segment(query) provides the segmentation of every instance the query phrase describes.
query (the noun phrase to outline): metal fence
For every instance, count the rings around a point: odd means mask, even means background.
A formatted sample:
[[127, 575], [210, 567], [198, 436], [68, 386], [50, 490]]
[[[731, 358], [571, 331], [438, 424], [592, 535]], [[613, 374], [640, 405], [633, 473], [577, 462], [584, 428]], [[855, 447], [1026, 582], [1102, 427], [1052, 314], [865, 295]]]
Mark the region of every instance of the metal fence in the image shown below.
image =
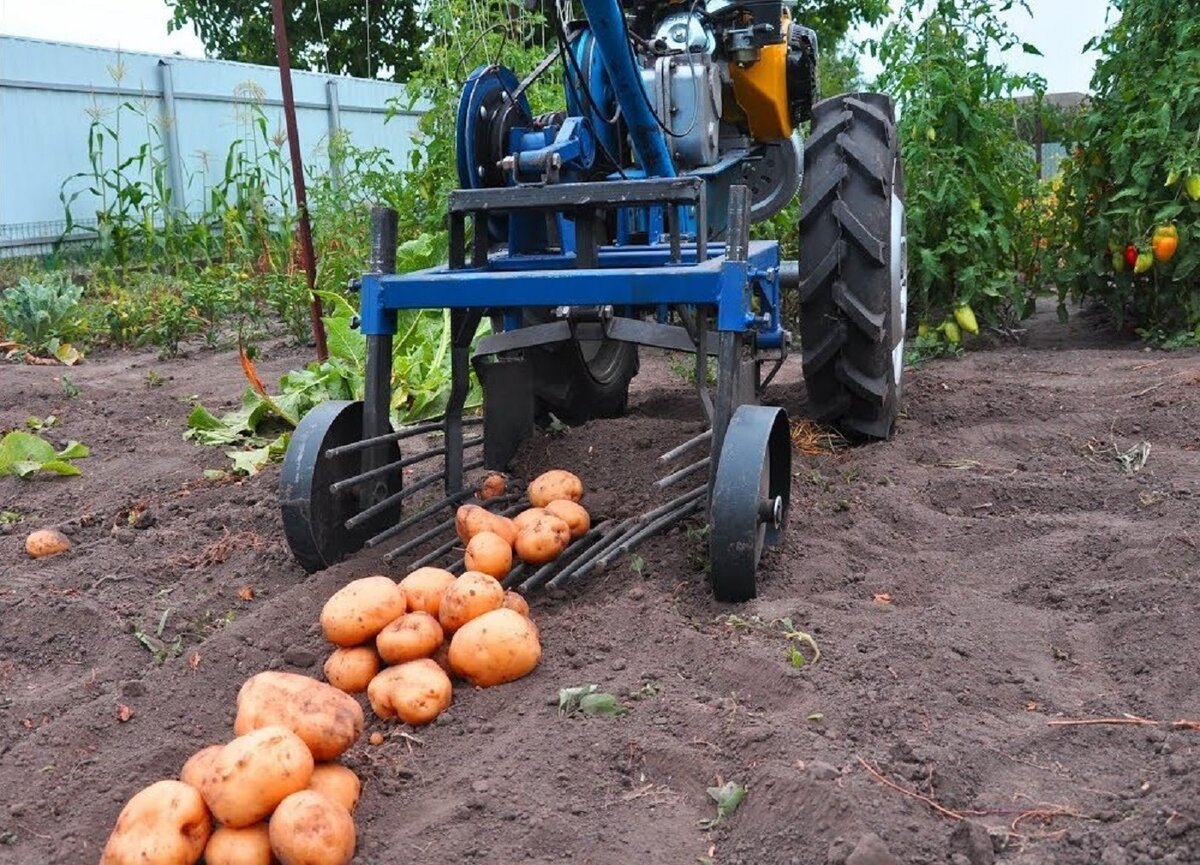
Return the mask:
[[[202, 213], [205, 193], [223, 173], [225, 157], [234, 141], [256, 135], [255, 120], [261, 110], [271, 132], [259, 156], [287, 160], [278, 69], [232, 62], [117, 51], [0, 35], [0, 257], [46, 253], [62, 237], [65, 227], [64, 182], [90, 168], [88, 133], [94, 119], [127, 121], [116, 141], [105, 141], [107, 165], [126, 159], [149, 141], [161, 149], [172, 206]], [[293, 78], [300, 137], [307, 169], [329, 171], [332, 134], [343, 131], [357, 147], [386, 149], [398, 164], [407, 164], [421, 106], [410, 107], [404, 88], [394, 83], [294, 71]], [[68, 183], [66, 193], [82, 192], [71, 205], [72, 216], [81, 226], [93, 225], [102, 199], [91, 193], [88, 176]], [[142, 166], [143, 179], [150, 180], [151, 166]], [[398, 112], [388, 119], [389, 99]]]

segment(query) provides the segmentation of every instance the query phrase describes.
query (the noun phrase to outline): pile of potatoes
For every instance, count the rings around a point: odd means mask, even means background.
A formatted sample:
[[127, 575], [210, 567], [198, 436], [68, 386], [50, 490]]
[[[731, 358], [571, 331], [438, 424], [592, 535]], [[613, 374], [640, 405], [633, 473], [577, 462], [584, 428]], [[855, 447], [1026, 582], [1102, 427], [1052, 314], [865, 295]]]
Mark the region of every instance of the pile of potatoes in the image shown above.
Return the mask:
[[186, 761], [177, 780], [160, 780], [134, 795], [124, 807], [103, 851], [100, 865], [194, 865], [202, 856], [208, 865], [343, 865], [354, 857], [356, 836], [352, 815], [360, 796], [360, 781], [352, 770], [334, 761], [361, 737], [365, 715], [357, 700], [329, 685], [303, 675], [269, 671], [252, 676], [239, 690], [233, 740], [203, 748]]

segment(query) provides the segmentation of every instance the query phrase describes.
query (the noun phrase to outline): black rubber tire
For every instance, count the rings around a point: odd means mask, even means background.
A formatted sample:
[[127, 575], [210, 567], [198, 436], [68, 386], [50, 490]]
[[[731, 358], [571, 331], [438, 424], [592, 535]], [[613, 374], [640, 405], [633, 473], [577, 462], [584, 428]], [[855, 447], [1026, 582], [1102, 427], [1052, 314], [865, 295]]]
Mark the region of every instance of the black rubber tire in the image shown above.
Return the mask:
[[[800, 328], [804, 374], [810, 414], [819, 422], [833, 424], [853, 440], [886, 439], [891, 435], [900, 407], [903, 359], [894, 363], [894, 353], [905, 327], [906, 242], [901, 210], [899, 244], [893, 242], [893, 196], [903, 203], [903, 178], [891, 99], [884, 94], [856, 93], [830, 98], [813, 107], [812, 131], [805, 144], [805, 170], [801, 195], [799, 276]], [[899, 256], [899, 279], [894, 274], [894, 255]]]

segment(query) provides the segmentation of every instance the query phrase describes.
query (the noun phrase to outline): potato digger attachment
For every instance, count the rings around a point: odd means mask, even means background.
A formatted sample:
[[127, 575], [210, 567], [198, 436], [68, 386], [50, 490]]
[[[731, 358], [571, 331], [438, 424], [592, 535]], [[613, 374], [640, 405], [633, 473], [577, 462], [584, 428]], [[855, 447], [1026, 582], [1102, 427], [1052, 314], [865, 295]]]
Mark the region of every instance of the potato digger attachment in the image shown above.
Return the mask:
[[[367, 272], [356, 282], [367, 355], [363, 401], [323, 403], [301, 420], [286, 454], [279, 491], [287, 539], [300, 564], [314, 572], [365, 548], [389, 545], [385, 558], [411, 568], [431, 564], [463, 569], [452, 512], [475, 493], [472, 472], [506, 469], [537, 423], [551, 415], [573, 424], [624, 413], [641, 346], [692, 353], [707, 430], [660, 455], [660, 491], [687, 489], [638, 517], [597, 521], [554, 562], [535, 569], [518, 565], [504, 583], [527, 590], [585, 577], [689, 516], [707, 520], [712, 591], [722, 601], [754, 598], [762, 552], [782, 539], [790, 499], [791, 446], [785, 410], [759, 402], [789, 354], [791, 335], [783, 328], [782, 293], [799, 296], [803, 369], [810, 413], [858, 440], [890, 437], [901, 400], [907, 275], [903, 185], [891, 100], [879, 94], [849, 94], [817, 102], [817, 36], [792, 18], [791, 4], [777, 0], [700, 0], [689, 5], [652, 0], [580, 0], [586, 18], [571, 22], [566, 7], [549, 16], [559, 46], [522, 81], [503, 66], [483, 65], [470, 74], [460, 97], [456, 136], [457, 189], [449, 194], [449, 262], [417, 273], [395, 274], [398, 214], [383, 207], [372, 211], [372, 253]], [[392, 346], [400, 309], [449, 309], [451, 384], [444, 418], [394, 430], [392, 423]], [[778, 241], [750, 240], [751, 224], [777, 215], [801, 191], [800, 261], [782, 261]], [[534, 117], [525, 94], [531, 82], [560, 68], [566, 109]], [[482, 415], [464, 416], [472, 368], [483, 390]], [[430, 432], [441, 434], [435, 446], [407, 454], [409, 443]], [[503, 496], [486, 504], [506, 515], [524, 507]], [[406, 481], [403, 469], [437, 462], [441, 467]], [[709, 358], [717, 360], [715, 386], [708, 385]], [[808, 122], [812, 130], [802, 146], [800, 128]], [[493, 332], [475, 339], [484, 321]]]

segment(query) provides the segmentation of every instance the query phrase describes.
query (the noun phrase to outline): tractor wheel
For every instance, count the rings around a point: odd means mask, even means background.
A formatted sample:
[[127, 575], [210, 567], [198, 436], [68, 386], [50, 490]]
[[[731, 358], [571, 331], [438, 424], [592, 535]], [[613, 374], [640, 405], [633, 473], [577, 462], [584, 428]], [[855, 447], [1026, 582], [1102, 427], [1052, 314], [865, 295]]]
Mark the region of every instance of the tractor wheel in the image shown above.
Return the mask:
[[[635, 344], [611, 340], [578, 340], [531, 349], [526, 354], [532, 365], [534, 380], [534, 392], [539, 414], [551, 413], [565, 423], [580, 424], [592, 419], [616, 417], [625, 413], [630, 382], [639, 370], [638, 350]], [[525, 317], [529, 324], [549, 321], [549, 316], [528, 310]]]
[[857, 93], [826, 99], [813, 108], [812, 131], [806, 143], [800, 222], [799, 300], [803, 367], [810, 413], [816, 421], [834, 424], [853, 439], [886, 439], [891, 435], [901, 402], [907, 296], [907, 244], [903, 176], [891, 99], [883, 94]]

